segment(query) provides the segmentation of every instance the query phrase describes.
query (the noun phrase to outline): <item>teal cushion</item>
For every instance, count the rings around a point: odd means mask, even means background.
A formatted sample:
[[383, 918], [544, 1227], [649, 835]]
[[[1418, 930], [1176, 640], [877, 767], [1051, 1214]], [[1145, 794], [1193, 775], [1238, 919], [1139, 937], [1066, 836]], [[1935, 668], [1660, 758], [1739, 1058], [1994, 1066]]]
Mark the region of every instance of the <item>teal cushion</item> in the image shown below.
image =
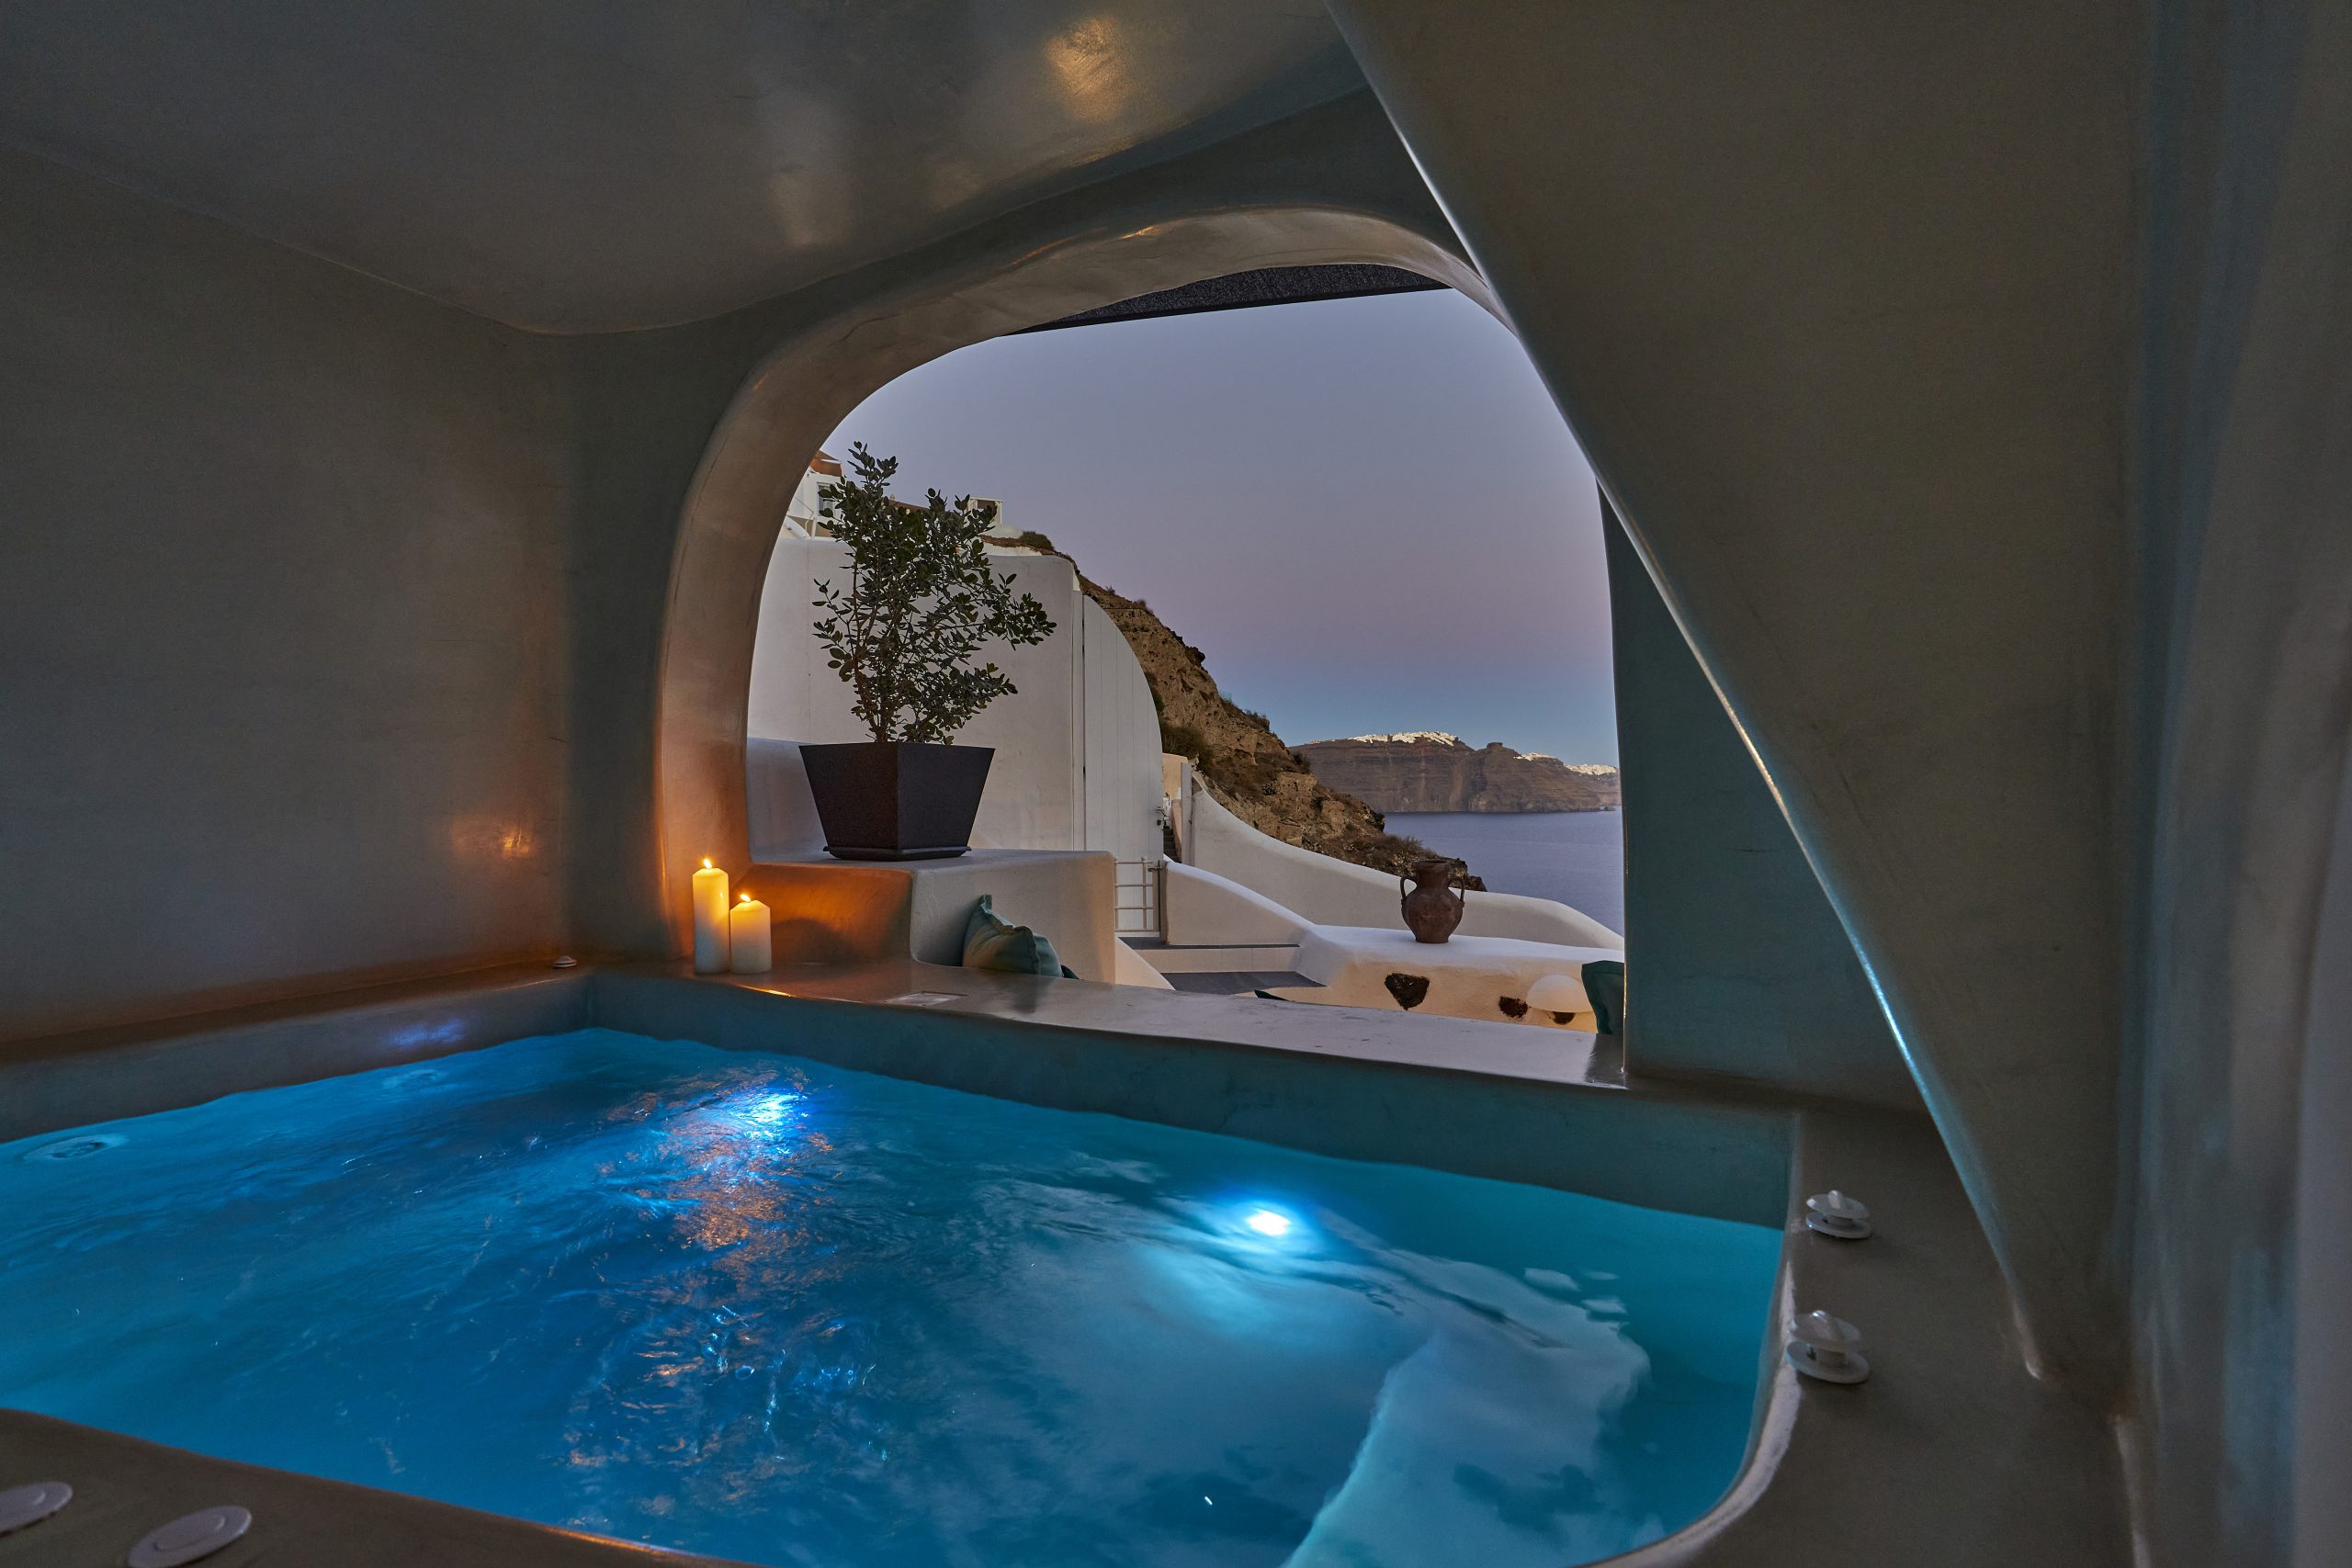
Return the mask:
[[1596, 1033], [1614, 1036], [1622, 1032], [1625, 1008], [1625, 977], [1623, 963], [1617, 961], [1591, 961], [1581, 964], [1581, 979], [1596, 1019]]
[[963, 966], [984, 970], [1061, 977], [1068, 974], [1047, 938], [1027, 927], [1011, 925], [993, 913], [990, 895], [980, 896], [967, 921], [963, 946]]

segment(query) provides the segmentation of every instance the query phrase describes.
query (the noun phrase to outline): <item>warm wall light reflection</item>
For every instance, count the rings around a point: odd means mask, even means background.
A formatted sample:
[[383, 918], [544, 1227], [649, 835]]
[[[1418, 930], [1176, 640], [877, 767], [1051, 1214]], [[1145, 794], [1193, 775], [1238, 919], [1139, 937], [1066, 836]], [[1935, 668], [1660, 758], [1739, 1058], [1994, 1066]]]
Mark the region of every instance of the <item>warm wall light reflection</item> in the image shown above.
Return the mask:
[[466, 817], [452, 821], [448, 829], [452, 850], [462, 858], [523, 860], [531, 858], [537, 852], [538, 842], [535, 832], [528, 825], [483, 817]]
[[1065, 107], [1078, 118], [1097, 125], [1117, 118], [1136, 96], [1131, 48], [1121, 19], [1105, 15], [1086, 18], [1046, 41], [1044, 51]]

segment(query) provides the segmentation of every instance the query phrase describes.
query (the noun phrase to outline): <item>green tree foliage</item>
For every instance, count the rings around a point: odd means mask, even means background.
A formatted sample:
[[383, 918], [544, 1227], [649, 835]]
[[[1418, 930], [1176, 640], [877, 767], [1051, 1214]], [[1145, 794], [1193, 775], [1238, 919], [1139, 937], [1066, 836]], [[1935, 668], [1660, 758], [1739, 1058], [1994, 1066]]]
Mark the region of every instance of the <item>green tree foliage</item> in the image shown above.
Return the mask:
[[994, 503], [958, 497], [952, 504], [933, 489], [922, 507], [896, 502], [888, 490], [899, 464], [895, 457], [876, 458], [861, 444], [852, 446], [846, 477], [820, 487], [820, 513], [831, 532], [849, 549], [851, 572], [846, 592], [819, 581], [814, 630], [831, 667], [855, 692], [854, 711], [877, 741], [946, 742], [999, 696], [1015, 694], [1015, 685], [994, 662], [980, 663], [978, 651], [989, 639], [1015, 648], [1040, 643], [1056, 629], [1040, 602], [989, 569], [983, 542], [997, 515]]

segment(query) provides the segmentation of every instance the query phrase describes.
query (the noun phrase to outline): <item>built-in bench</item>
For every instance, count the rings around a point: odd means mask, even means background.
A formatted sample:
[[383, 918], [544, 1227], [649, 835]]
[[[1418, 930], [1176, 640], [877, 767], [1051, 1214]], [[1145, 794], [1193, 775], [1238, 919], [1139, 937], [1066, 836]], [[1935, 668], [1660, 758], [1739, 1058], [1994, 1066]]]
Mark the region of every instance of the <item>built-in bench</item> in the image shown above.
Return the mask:
[[1012, 923], [1029, 926], [1049, 937], [1061, 959], [1080, 978], [1109, 981], [1116, 978], [1115, 860], [1103, 852], [976, 849], [950, 859], [893, 862], [845, 861], [819, 852], [755, 863], [735, 886], [770, 906], [777, 963], [854, 964], [908, 958], [944, 966], [960, 964], [967, 921], [978, 897], [990, 895], [995, 912]]

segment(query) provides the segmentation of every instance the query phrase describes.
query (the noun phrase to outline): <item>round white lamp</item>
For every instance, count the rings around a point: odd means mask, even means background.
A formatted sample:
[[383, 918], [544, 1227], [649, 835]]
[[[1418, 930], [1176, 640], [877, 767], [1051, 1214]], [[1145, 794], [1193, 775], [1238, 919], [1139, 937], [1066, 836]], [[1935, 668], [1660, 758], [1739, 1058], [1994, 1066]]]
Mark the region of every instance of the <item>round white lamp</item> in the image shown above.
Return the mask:
[[214, 1554], [243, 1537], [253, 1522], [251, 1514], [242, 1506], [226, 1505], [198, 1510], [156, 1529], [133, 1546], [125, 1560], [129, 1568], [182, 1568]]
[[1814, 1310], [1790, 1320], [1784, 1357], [1800, 1374], [1834, 1384], [1852, 1384], [1863, 1382], [1870, 1376], [1870, 1363], [1862, 1353], [1863, 1337], [1857, 1326], [1823, 1310]]
[[1568, 1015], [1587, 1010], [1587, 998], [1580, 981], [1569, 976], [1555, 974], [1539, 978], [1528, 991], [1525, 1000], [1531, 1010], [1552, 1014], [1555, 1021], [1566, 1022]]
[[1870, 1209], [1862, 1201], [1836, 1189], [1807, 1198], [1805, 1224], [1814, 1232], [1843, 1240], [1860, 1240], [1872, 1235]]
[[73, 1498], [73, 1489], [68, 1483], [51, 1481], [19, 1485], [0, 1490], [0, 1536], [42, 1521], [62, 1509]]

